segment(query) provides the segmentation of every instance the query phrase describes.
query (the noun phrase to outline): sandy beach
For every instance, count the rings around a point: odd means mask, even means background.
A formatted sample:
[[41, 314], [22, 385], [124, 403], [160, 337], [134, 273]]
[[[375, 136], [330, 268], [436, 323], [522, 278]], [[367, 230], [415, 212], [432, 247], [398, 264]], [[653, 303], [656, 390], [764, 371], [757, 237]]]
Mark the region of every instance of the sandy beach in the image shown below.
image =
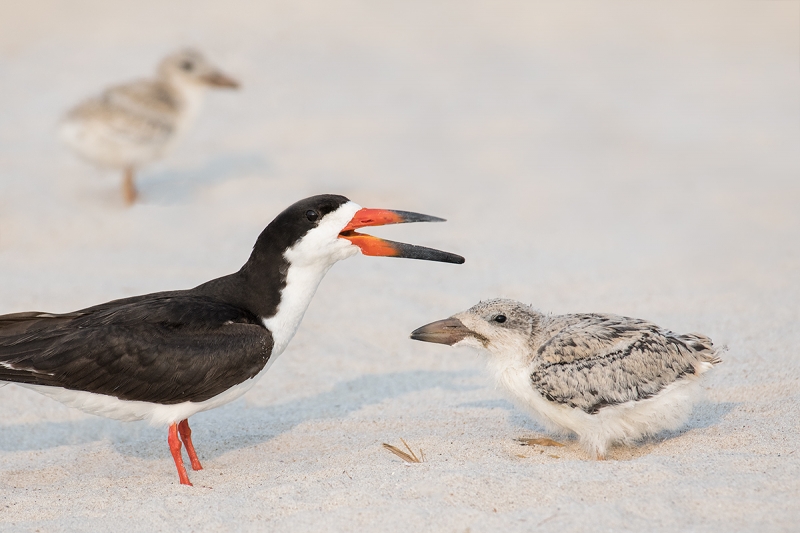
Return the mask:
[[[324, 279], [294, 340], [261, 381], [244, 398], [190, 419], [204, 470], [190, 473], [194, 487], [179, 486], [164, 429], [90, 416], [13, 384], [0, 387], [0, 531], [597, 531], [797, 531], [800, 513], [800, 2], [526, 2], [210, 1], [70, 2], [1, 0], [0, 5], [0, 314], [27, 311], [68, 312], [111, 299], [192, 286], [239, 269], [264, 226], [288, 204], [316, 193], [339, 193], [364, 206], [408, 210], [444, 217], [447, 223], [376, 228], [373, 234], [465, 255], [464, 266], [359, 256], [336, 265]], [[565, 447], [520, 446], [515, 438], [551, 436], [491, 383], [482, 354], [409, 340], [411, 330], [492, 297], [515, 298], [550, 313], [607, 312], [648, 319], [677, 332], [702, 332], [726, 347], [724, 362], [703, 378], [704, 395], [684, 429], [659, 435], [634, 448], [614, 447], [607, 461], [593, 461], [569, 438]], [[113, 83], [150, 75], [163, 54], [192, 45], [243, 82], [241, 91], [209, 94], [196, 124], [171, 155], [140, 172], [141, 203], [126, 209], [119, 198], [119, 175], [86, 165], [57, 142], [56, 123], [69, 106]], [[422, 464], [406, 464], [381, 446], [404, 441], [427, 457]]]

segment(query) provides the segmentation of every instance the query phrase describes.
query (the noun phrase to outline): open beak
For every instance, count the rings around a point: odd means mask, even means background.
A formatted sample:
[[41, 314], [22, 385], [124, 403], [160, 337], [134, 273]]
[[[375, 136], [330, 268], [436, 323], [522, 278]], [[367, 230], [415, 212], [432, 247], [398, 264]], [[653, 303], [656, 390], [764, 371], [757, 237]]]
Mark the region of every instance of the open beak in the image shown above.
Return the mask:
[[411, 339], [426, 342], [445, 344], [452, 346], [461, 340], [474, 333], [467, 329], [460, 320], [451, 317], [447, 319], [434, 322], [421, 327], [415, 330], [411, 334]]
[[213, 87], [224, 88], [230, 88], [235, 89], [239, 88], [239, 82], [218, 71], [215, 71], [201, 76], [202, 81], [208, 85]]
[[373, 256], [399, 257], [460, 264], [464, 263], [464, 258], [458, 255], [429, 248], [385, 240], [370, 235], [358, 233], [354, 230], [365, 227], [415, 222], [440, 222], [444, 219], [427, 215], [402, 211], [363, 208], [356, 213], [348, 224], [340, 233], [338, 237], [346, 239], [358, 246], [364, 255]]

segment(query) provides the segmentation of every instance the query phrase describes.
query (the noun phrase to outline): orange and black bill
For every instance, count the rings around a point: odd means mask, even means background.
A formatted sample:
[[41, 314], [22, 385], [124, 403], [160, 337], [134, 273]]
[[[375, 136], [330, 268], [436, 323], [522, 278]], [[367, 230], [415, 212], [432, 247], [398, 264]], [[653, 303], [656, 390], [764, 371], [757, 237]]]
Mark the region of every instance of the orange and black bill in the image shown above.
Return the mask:
[[355, 230], [363, 227], [416, 222], [440, 222], [445, 220], [440, 218], [412, 212], [363, 208], [356, 213], [346, 227], [340, 232], [339, 236], [348, 240], [360, 248], [362, 253], [369, 256], [399, 257], [460, 264], [464, 263], [465, 259], [458, 255], [430, 248], [402, 243], [381, 239], [373, 236], [356, 232]]
[[451, 317], [447, 319], [434, 322], [421, 327], [415, 330], [411, 334], [411, 339], [427, 342], [453, 345], [470, 335], [477, 336], [471, 331], [459, 320]]

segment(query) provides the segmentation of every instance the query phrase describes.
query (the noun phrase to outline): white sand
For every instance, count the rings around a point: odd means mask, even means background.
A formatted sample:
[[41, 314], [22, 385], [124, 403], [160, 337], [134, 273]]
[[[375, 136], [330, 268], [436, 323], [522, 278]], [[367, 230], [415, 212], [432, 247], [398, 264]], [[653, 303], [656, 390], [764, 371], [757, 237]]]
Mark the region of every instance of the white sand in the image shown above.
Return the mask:
[[[204, 471], [189, 473], [195, 488], [179, 486], [164, 429], [88, 416], [14, 385], [0, 388], [0, 531], [588, 531], [788, 531], [800, 528], [800, 184], [800, 6], [799, 2], [561, 3], [317, 1], [71, 2], [4, 0], [0, 11], [0, 313], [34, 310], [64, 312], [123, 296], [191, 286], [239, 268], [261, 228], [283, 207], [312, 193], [339, 192], [366, 206], [412, 210], [447, 217], [448, 223], [379, 229], [374, 233], [466, 255], [465, 266], [358, 257], [336, 266], [324, 281], [295, 339], [267, 376], [245, 398], [191, 420]], [[609, 462], [589, 462], [573, 442], [565, 448], [519, 447], [514, 437], [543, 435], [541, 427], [515, 408], [491, 384], [476, 353], [410, 341], [409, 331], [488, 297], [513, 297], [552, 312], [604, 311], [646, 318], [680, 332], [698, 331], [729, 347], [724, 363], [706, 377], [707, 396], [684, 429], [632, 449], [615, 449]], [[142, 173], [143, 204], [125, 210], [118, 198], [118, 177], [86, 166], [57, 144], [53, 124], [69, 105], [107, 84], [150, 73], [161, 54], [192, 43], [244, 82], [242, 92], [211, 94], [197, 124], [173, 155]], [[403, 439], [426, 452], [427, 463], [407, 466], [380, 446]]]

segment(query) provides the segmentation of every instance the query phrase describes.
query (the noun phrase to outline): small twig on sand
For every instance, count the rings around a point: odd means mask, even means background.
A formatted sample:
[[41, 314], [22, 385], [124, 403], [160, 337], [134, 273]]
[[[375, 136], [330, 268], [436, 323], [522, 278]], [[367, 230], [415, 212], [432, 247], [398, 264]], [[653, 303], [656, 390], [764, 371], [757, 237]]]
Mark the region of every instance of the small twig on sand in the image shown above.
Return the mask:
[[402, 441], [408, 451], [408, 453], [394, 446], [387, 443], [383, 443], [383, 447], [399, 457], [409, 463], [420, 463], [425, 462], [425, 457], [424, 452], [420, 448], [420, 457], [417, 456], [405, 440], [401, 438], [400, 440]]
[[564, 447], [565, 445], [561, 443], [548, 438], [543, 437], [541, 438], [519, 438], [514, 440], [519, 442], [524, 446], [531, 446], [535, 445], [557, 447]]

